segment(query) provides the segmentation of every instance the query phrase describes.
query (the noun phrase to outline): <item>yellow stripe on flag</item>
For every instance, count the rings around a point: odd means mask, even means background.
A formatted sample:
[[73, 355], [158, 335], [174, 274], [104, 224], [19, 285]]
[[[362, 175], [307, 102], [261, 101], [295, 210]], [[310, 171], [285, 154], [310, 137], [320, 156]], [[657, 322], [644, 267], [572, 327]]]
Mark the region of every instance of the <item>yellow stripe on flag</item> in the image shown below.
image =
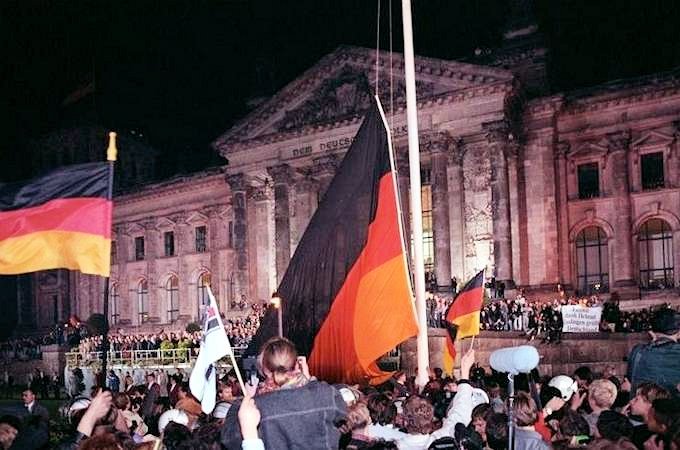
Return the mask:
[[458, 317], [453, 320], [453, 323], [457, 325], [458, 329], [456, 337], [458, 339], [473, 336], [479, 334], [480, 326], [480, 311], [475, 311], [468, 314], [463, 315]]
[[109, 276], [110, 272], [110, 262], [111, 240], [100, 236], [87, 233], [51, 230], [32, 233], [0, 241], [0, 274], [17, 274], [59, 268], [78, 270], [83, 273], [96, 275]]

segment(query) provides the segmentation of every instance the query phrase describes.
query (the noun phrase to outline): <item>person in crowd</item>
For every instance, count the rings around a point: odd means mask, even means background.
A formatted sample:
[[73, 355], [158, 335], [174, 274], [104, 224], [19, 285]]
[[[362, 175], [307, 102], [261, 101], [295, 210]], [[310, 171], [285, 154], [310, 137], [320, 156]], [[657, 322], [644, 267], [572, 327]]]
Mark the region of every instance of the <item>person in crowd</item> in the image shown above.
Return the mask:
[[293, 343], [287, 339], [278, 337], [271, 339], [264, 344], [261, 354], [261, 367], [265, 380], [258, 385], [257, 392], [258, 395], [280, 389], [289, 389], [303, 386], [311, 380], [311, 376], [306, 362], [306, 358], [298, 356], [297, 351]]
[[590, 434], [595, 436], [597, 428], [597, 419], [602, 412], [610, 409], [613, 405], [617, 396], [617, 388], [611, 381], [604, 379], [597, 379], [592, 382], [588, 388], [587, 402], [590, 407], [591, 411], [590, 413], [583, 415], [590, 427]]
[[644, 448], [650, 450], [670, 448], [672, 434], [677, 433], [680, 428], [680, 402], [674, 398], [665, 398], [661, 399], [657, 399], [652, 402], [652, 407], [648, 414], [648, 419], [647, 423], [649, 430], [654, 434], [644, 443]]
[[546, 450], [550, 449], [550, 445], [545, 442], [540, 434], [535, 429], [535, 425], [538, 419], [538, 409], [534, 400], [526, 392], [519, 392], [515, 397], [513, 405], [513, 413], [515, 421], [515, 443], [514, 448], [517, 450]]
[[34, 391], [30, 389], [25, 389], [22, 394], [22, 399], [27, 416], [36, 416], [40, 418], [45, 424], [49, 423], [49, 412], [46, 407], [40, 404], [37, 400]]
[[189, 424], [193, 425], [202, 414], [201, 405], [191, 393], [189, 387], [188, 383], [184, 382], [179, 385], [178, 392], [178, 400], [174, 408], [185, 412], [189, 418]]
[[486, 444], [492, 450], [506, 450], [509, 448], [508, 433], [508, 416], [503, 413], [493, 413], [487, 419], [485, 428]]
[[590, 442], [591, 438], [590, 434], [590, 427], [583, 416], [570, 408], [565, 408], [563, 414], [556, 427], [552, 442], [553, 447], [557, 450], [581, 448], [585, 445]]
[[483, 403], [478, 405], [472, 410], [471, 417], [471, 424], [474, 429], [480, 436], [485, 446], [487, 446], [486, 426], [489, 419], [494, 413], [492, 406], [488, 403]]
[[[650, 438], [652, 434], [647, 425], [650, 419], [649, 415], [651, 411], [653, 402], [658, 399], [665, 399], [670, 398], [670, 393], [664, 388], [654, 383], [643, 383], [637, 387], [635, 395], [630, 401], [624, 411], [630, 414], [633, 425], [632, 441], [639, 449], [643, 448], [645, 442]], [[641, 422], [634, 419], [641, 419]]]
[[153, 409], [160, 395], [160, 387], [156, 381], [155, 373], [148, 373], [146, 377], [146, 387], [147, 391], [142, 404], [141, 412], [140, 412], [143, 418], [146, 419], [152, 415]]
[[170, 405], [174, 408], [179, 399], [179, 385], [181, 382], [180, 377], [176, 374], [174, 374], [169, 377], [168, 394], [169, 401]]
[[369, 448], [375, 439], [369, 435], [369, 427], [371, 424], [371, 417], [368, 408], [365, 403], [360, 402], [356, 402], [348, 408], [347, 415], [341, 422], [339, 428], [340, 432], [344, 435], [349, 435], [349, 442], [345, 445], [345, 449], [350, 450], [363, 450]]
[[607, 448], [615, 448], [623, 450], [637, 450], [631, 439], [633, 432], [633, 427], [627, 417], [617, 412], [610, 410], [606, 410], [601, 412], [598, 418], [596, 432], [594, 435], [596, 439], [588, 445], [588, 450], [601, 450]]

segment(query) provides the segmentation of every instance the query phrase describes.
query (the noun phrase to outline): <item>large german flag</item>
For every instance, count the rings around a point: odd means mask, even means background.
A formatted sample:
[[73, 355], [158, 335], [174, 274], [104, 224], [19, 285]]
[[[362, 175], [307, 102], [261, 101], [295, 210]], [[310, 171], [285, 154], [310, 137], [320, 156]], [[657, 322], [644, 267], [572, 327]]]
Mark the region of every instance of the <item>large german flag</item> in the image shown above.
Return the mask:
[[0, 184], [0, 274], [17, 274], [42, 270], [61, 268], [76, 270], [89, 274], [108, 276], [110, 271], [110, 259], [112, 202], [108, 198], [110, 164], [106, 162], [67, 166], [26, 182]]
[[449, 334], [447, 338], [446, 346], [443, 358], [444, 371], [448, 373], [452, 373], [454, 363], [456, 354], [454, 343], [456, 338], [463, 338], [478, 335], [480, 330], [480, 313], [483, 301], [483, 289], [484, 271], [482, 270], [466, 283], [462, 290], [456, 296], [446, 312], [445, 319], [446, 328]]
[[[309, 354], [309, 363], [312, 374], [326, 381], [348, 383], [379, 379], [387, 375], [376, 366], [376, 360], [402, 342], [418, 332], [399, 224], [394, 175], [391, 168], [386, 127], [376, 104], [365, 118], [338, 171], [304, 233], [279, 287], [283, 308], [284, 335], [293, 340], [301, 354]], [[268, 338], [276, 334], [276, 314], [269, 310], [250, 348], [256, 350]]]

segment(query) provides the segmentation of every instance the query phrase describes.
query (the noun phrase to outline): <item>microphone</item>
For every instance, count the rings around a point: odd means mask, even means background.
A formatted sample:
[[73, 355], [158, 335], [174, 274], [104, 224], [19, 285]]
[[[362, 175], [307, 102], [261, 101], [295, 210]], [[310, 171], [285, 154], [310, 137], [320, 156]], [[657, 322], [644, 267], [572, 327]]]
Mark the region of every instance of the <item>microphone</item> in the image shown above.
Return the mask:
[[491, 353], [489, 362], [491, 367], [498, 372], [508, 373], [512, 375], [516, 375], [520, 373], [528, 373], [538, 365], [539, 361], [539, 355], [535, 347], [525, 345], [520, 346], [504, 348], [495, 351]]

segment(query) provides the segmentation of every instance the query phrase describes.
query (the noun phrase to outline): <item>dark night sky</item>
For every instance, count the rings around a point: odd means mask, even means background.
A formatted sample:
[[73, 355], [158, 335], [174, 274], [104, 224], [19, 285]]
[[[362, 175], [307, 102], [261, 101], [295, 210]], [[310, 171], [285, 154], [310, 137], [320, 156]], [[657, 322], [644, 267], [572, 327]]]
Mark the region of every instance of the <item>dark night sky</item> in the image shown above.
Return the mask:
[[[247, 112], [246, 100], [273, 93], [341, 44], [375, 47], [377, 0], [220, 1], [182, 0], [151, 1], [7, 0], [0, 5], [1, 97], [0, 180], [26, 176], [31, 169], [21, 156], [27, 139], [42, 134], [63, 124], [63, 111], [59, 105], [66, 95], [95, 72], [97, 92], [90, 100], [100, 123], [116, 129], [133, 128], [140, 130], [165, 158], [165, 174], [219, 161], [208, 147], [211, 141]], [[680, 8], [675, 1], [651, 1], [537, 0], [537, 20], [551, 50], [549, 73], [554, 90], [565, 90], [613, 79], [651, 73], [680, 65], [680, 46], [676, 28], [680, 18]], [[475, 48], [498, 45], [509, 9], [507, 0], [413, 0], [416, 54], [452, 59], [470, 56]], [[402, 50], [400, 0], [393, 0], [394, 51]], [[382, 0], [381, 45], [388, 49], [388, 0]]]

